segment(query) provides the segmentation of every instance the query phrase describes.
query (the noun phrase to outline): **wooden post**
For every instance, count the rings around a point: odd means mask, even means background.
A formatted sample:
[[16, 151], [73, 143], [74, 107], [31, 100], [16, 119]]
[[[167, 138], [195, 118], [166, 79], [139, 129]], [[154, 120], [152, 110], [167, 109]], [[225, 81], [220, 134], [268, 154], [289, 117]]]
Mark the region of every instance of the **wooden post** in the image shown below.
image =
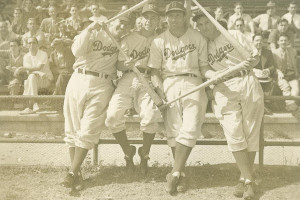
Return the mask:
[[98, 144], [96, 144], [93, 149], [93, 165], [98, 165]]
[[261, 170], [263, 168], [264, 160], [264, 143], [265, 145], [264, 136], [264, 117], [263, 117], [260, 130], [259, 143], [259, 169]]

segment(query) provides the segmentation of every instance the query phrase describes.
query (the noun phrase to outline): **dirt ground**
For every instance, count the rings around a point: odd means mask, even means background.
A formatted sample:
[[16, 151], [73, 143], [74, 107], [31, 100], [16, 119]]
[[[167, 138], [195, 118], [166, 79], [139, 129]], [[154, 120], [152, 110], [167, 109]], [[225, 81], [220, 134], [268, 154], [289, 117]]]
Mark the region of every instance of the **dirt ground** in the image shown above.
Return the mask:
[[[83, 169], [85, 189], [79, 192], [70, 192], [70, 189], [64, 188], [60, 184], [66, 174], [67, 168], [35, 167], [0, 167], [0, 200], [73, 200], [81, 199], [92, 200], [147, 199], [164, 200], [173, 199], [188, 200], [199, 199], [208, 200], [212, 199], [219, 200], [238, 200], [232, 194], [238, 178], [238, 171], [234, 164], [221, 164], [219, 165], [208, 165], [192, 167], [187, 167], [186, 171], [189, 178], [189, 189], [187, 192], [171, 196], [164, 191], [165, 176], [171, 169], [169, 166], [165, 167], [151, 167], [147, 176], [142, 176], [137, 169], [136, 174], [130, 175], [126, 174], [123, 167], [89, 167]], [[262, 181], [257, 187], [257, 192], [256, 199], [267, 200], [293, 200], [300, 199], [300, 167], [274, 166], [267, 166], [258, 173]]]

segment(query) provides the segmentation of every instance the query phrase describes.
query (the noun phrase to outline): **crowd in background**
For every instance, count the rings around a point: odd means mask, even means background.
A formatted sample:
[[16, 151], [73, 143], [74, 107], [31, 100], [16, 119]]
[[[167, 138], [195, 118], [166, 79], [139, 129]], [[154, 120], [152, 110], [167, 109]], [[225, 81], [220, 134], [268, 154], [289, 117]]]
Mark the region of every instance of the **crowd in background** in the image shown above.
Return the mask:
[[[8, 85], [10, 94], [38, 95], [41, 88], [47, 88], [48, 94], [63, 95], [73, 70], [72, 66], [76, 59], [73, 55], [70, 48], [74, 38], [87, 26], [94, 21], [105, 22], [109, 16], [104, 15], [105, 9], [101, 3], [96, 0], [86, 0], [85, 2], [73, 0], [64, 0], [60, 1], [52, 0], [16, 0], [14, 6], [12, 18], [1, 13], [0, 18], [0, 85]], [[287, 13], [282, 16], [276, 15], [276, 4], [270, 0], [266, 6], [266, 12], [253, 18], [243, 11], [243, 5], [239, 3], [234, 4], [234, 14], [230, 16], [224, 14], [223, 7], [219, 6], [214, 9], [215, 17], [249, 52], [255, 52], [263, 58], [256, 68], [255, 73], [264, 87], [265, 93], [271, 95], [274, 87], [278, 86], [284, 96], [299, 96], [299, 83], [297, 59], [297, 52], [294, 46], [295, 42], [300, 40], [300, 16], [297, 12], [297, 2], [286, 3]], [[132, 31], [140, 29], [139, 13], [132, 13]], [[286, 110], [291, 111], [297, 109], [296, 101], [286, 101]], [[167, 24], [163, 17], [157, 29], [158, 34], [167, 28]], [[40, 56], [31, 57], [32, 52]], [[121, 8], [127, 9], [128, 3]], [[2, 11], [4, 5], [0, 3]], [[198, 12], [193, 7], [192, 11]], [[191, 23], [191, 26], [197, 27]]]

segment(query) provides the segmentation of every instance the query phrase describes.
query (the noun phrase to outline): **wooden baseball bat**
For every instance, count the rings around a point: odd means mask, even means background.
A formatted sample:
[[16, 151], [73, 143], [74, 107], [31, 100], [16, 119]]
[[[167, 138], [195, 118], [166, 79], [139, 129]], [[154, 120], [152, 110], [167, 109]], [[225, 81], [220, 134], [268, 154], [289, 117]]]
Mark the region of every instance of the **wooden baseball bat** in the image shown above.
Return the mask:
[[223, 80], [227, 77], [234, 74], [239, 72], [246, 68], [242, 65], [238, 65], [228, 68], [224, 71], [218, 74], [213, 78], [201, 84], [193, 89], [182, 95], [177, 97], [174, 99], [170, 101], [159, 107], [160, 110], [165, 108], [171, 104], [177, 101], [182, 98], [187, 96], [199, 90], [203, 89], [208, 86], [213, 84], [218, 83], [222, 80]]
[[[142, 84], [145, 89], [152, 99], [153, 101], [158, 107], [164, 104], [163, 100], [160, 97], [151, 87], [148, 82], [143, 76], [138, 69], [134, 66], [132, 68], [133, 71], [136, 75], [139, 80]], [[106, 25], [104, 25], [103, 28], [104, 31], [106, 32], [113, 42], [117, 47], [122, 55], [123, 55], [128, 62], [130, 59], [130, 57], [124, 52], [119, 44], [111, 33], [108, 29]]]
[[232, 45], [237, 51], [241, 56], [243, 59], [244, 60], [248, 59], [251, 55], [250, 54], [247, 50], [243, 48], [239, 42], [221, 25], [203, 8], [197, 1], [198, 0], [192, 0], [197, 7], [205, 14], [208, 18], [216, 27], [221, 33]]

